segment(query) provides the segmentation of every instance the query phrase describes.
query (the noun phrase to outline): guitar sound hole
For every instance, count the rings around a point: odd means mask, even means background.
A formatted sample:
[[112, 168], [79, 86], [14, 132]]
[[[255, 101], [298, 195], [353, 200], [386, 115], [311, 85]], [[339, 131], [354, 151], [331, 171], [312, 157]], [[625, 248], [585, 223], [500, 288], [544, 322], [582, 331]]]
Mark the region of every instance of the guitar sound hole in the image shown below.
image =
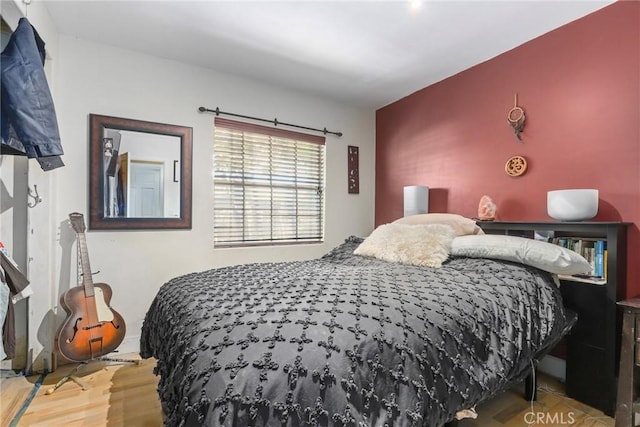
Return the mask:
[[73, 332], [74, 330], [72, 337], [68, 339], [66, 339], [66, 343], [71, 343], [74, 339], [78, 331], [78, 326], [77, 328], [78, 323], [82, 320], [82, 317], [78, 317], [80, 318], [77, 318], [73, 328]]

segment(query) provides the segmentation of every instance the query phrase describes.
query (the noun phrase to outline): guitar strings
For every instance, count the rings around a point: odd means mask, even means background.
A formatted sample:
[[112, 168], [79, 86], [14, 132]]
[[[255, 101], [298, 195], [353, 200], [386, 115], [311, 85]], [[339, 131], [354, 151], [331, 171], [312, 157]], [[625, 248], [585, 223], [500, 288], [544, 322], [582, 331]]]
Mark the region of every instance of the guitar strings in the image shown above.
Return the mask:
[[[89, 308], [87, 299], [85, 282], [86, 278], [86, 274], [91, 274], [90, 271], [85, 272], [83, 268], [82, 258], [83, 250], [87, 250], [82, 245], [82, 237], [84, 236], [79, 233], [77, 235], [77, 254], [78, 268], [80, 272], [80, 279], [79, 283], [83, 288], [83, 293], [84, 295], [83, 302], [85, 306], [84, 311], [87, 315], [88, 318], [86, 323], [88, 328], [89, 334], [89, 339], [87, 343], [90, 355], [90, 359], [94, 359], [92, 343], [94, 342], [93, 329], [91, 323], [91, 316], [89, 312]], [[89, 265], [87, 269], [90, 270]]]

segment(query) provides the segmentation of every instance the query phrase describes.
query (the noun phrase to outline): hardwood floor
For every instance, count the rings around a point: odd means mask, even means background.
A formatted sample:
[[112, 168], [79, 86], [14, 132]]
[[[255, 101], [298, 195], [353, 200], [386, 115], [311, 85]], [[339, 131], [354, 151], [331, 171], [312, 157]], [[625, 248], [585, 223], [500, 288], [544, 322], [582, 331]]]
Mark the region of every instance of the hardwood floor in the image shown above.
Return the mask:
[[524, 386], [516, 387], [491, 400], [480, 405], [476, 408], [478, 415], [477, 419], [466, 419], [459, 422], [458, 427], [552, 427], [561, 427], [565, 426], [580, 427], [614, 427], [614, 418], [606, 416], [603, 412], [568, 397], [564, 394], [564, 385], [555, 379], [541, 373], [538, 384], [538, 394], [537, 399], [533, 404], [524, 400]]
[[[24, 426], [143, 427], [162, 426], [162, 414], [156, 391], [158, 380], [153, 374], [154, 360], [144, 360], [139, 365], [93, 362], [83, 368], [77, 375], [89, 388], [84, 392], [76, 382], [68, 381], [52, 394], [46, 395], [46, 391], [54, 386], [74, 365], [61, 366], [55, 373], [47, 375], [37, 393], [15, 425]], [[515, 388], [476, 408], [479, 418], [462, 420], [458, 427], [512, 427], [535, 426], [614, 427], [614, 420], [601, 412], [564, 396], [562, 383], [542, 375], [539, 381], [538, 400], [532, 405], [523, 399], [521, 389]], [[16, 421], [16, 415], [40, 376], [0, 379], [0, 397], [1, 407], [0, 425], [9, 426], [12, 419]], [[136, 355], [129, 358], [140, 358]]]
[[[61, 378], [72, 370], [75, 365], [60, 366], [54, 373], [48, 375], [16, 426], [68, 426], [149, 427], [162, 426], [162, 413], [156, 390], [159, 378], [153, 375], [155, 360], [144, 360], [138, 365], [133, 364], [111, 363], [96, 361], [84, 366], [76, 376], [89, 387], [85, 392], [75, 381], [68, 381], [52, 394], [46, 395], [46, 391], [52, 388]], [[4, 396], [24, 387], [27, 382], [32, 386], [39, 377], [33, 377], [13, 379], [11, 384], [2, 384], [3, 418], [2, 426], [9, 425], [4, 423], [5, 418], [12, 419], [4, 416]], [[133, 357], [124, 354], [120, 357]], [[12, 405], [10, 409], [14, 409], [16, 405]]]
[[33, 383], [39, 378], [36, 376], [28, 380], [26, 377], [20, 377], [0, 378], [0, 426], [9, 426], [11, 421], [18, 412], [33, 388]]

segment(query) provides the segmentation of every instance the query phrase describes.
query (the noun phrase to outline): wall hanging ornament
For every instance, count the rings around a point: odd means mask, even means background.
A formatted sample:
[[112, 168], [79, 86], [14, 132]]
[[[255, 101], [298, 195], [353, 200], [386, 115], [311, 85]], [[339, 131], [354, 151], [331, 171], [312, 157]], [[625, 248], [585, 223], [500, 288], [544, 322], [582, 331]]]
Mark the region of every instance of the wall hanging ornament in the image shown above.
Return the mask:
[[527, 162], [525, 158], [521, 156], [513, 156], [506, 162], [505, 167], [505, 172], [510, 176], [515, 177], [523, 175], [527, 169]]
[[525, 114], [523, 109], [517, 105], [517, 92], [514, 96], [514, 106], [508, 113], [507, 118], [508, 122], [512, 127], [518, 140], [522, 141], [521, 133], [523, 130], [525, 122]]
[[348, 146], [348, 194], [359, 194], [359, 147], [355, 146]]

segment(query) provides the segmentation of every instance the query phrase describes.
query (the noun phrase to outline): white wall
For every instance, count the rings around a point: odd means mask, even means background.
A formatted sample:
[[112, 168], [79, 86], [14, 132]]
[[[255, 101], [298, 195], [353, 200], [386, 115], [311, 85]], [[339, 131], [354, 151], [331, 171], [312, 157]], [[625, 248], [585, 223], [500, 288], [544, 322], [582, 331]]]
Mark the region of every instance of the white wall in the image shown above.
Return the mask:
[[[193, 127], [193, 229], [186, 231], [88, 231], [87, 240], [92, 269], [102, 271], [93, 281], [109, 283], [113, 290], [112, 307], [122, 314], [127, 324], [127, 335], [120, 352], [136, 351], [144, 315], [159, 287], [170, 278], [186, 273], [239, 263], [310, 259], [322, 255], [351, 235], [368, 235], [373, 228], [374, 214], [374, 159], [375, 111], [346, 106], [327, 100], [208, 70], [62, 35], [59, 40], [58, 83], [56, 104], [67, 166], [57, 172], [53, 223], [61, 224], [73, 210], [87, 214], [88, 200], [88, 114], [92, 113]], [[325, 243], [321, 244], [253, 248], [213, 249], [213, 196], [212, 167], [213, 115], [197, 112], [200, 106], [262, 117], [345, 132], [343, 138], [327, 136], [326, 209]], [[69, 243], [69, 232], [61, 228], [55, 258], [58, 280], [50, 285], [57, 296], [76, 284], [75, 245]], [[360, 146], [360, 195], [347, 194], [347, 145]]]
[[[14, 179], [13, 188], [14, 193], [3, 197], [13, 197], [15, 205], [12, 210], [3, 212], [2, 236], [8, 235], [3, 220], [13, 214], [14, 218], [10, 223], [13, 230], [12, 248], [14, 257], [19, 260], [24, 256], [27, 276], [34, 291], [34, 295], [16, 305], [16, 357], [12, 367], [30, 370], [32, 361], [38, 371], [50, 364], [54, 333], [56, 325], [53, 321], [53, 308], [57, 303], [57, 296], [53, 291], [53, 285], [56, 281], [54, 261], [57, 227], [54, 221], [56, 176], [57, 171], [43, 172], [35, 160], [4, 158], [2, 164], [2, 180], [13, 172]], [[28, 7], [19, 0], [2, 0], [2, 13], [10, 26], [14, 29], [20, 17], [26, 15], [46, 44], [46, 53], [45, 72], [55, 102], [57, 102], [56, 84], [58, 44], [58, 32], [42, 2], [32, 2]], [[44, 201], [32, 209], [25, 209], [27, 183], [32, 190], [37, 186], [38, 192]], [[22, 219], [16, 220], [16, 215], [24, 215], [26, 219], [26, 229], [23, 237], [20, 229], [23, 223]], [[28, 253], [20, 254], [24, 247]], [[23, 175], [28, 176], [23, 181]]]

